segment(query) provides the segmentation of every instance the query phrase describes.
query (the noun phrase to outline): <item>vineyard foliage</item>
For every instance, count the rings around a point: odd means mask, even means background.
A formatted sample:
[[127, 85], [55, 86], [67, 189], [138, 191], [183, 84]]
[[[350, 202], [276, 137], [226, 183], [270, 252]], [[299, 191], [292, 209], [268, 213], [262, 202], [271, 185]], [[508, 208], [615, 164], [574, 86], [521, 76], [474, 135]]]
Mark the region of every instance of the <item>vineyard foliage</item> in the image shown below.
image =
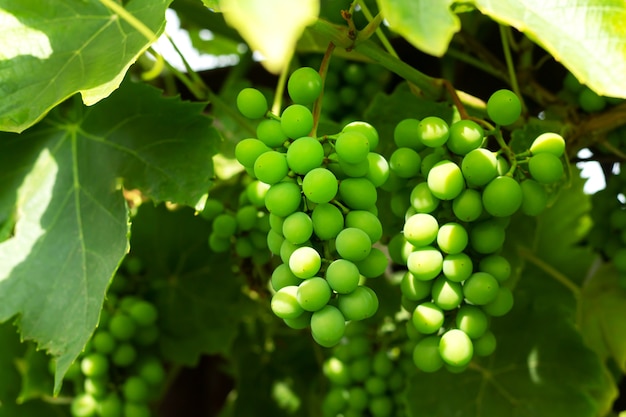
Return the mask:
[[[623, 375], [626, 371], [626, 82], [626, 3], [622, 0], [468, 0], [301, 0], [0, 0], [0, 416], [210, 416], [492, 416], [610, 417], [625, 410]], [[508, 260], [510, 272], [496, 284], [514, 297], [513, 308], [487, 306], [489, 334], [498, 341], [494, 353], [480, 355], [479, 336], [473, 337], [475, 353], [468, 364], [439, 363], [446, 369], [425, 373], [414, 347], [425, 337], [411, 327], [420, 297], [407, 296], [405, 273], [419, 275], [422, 269], [407, 264], [408, 246], [417, 254], [419, 243], [397, 248], [398, 239], [423, 232], [404, 225], [417, 210], [412, 189], [421, 182], [436, 195], [437, 183], [428, 175], [442, 160], [459, 167], [460, 191], [448, 198], [449, 182], [441, 186], [438, 228], [452, 219], [467, 228], [476, 273], [479, 260], [494, 252]], [[420, 133], [425, 144], [408, 151], [397, 126], [408, 119], [439, 129], [466, 119], [485, 131], [481, 151], [493, 158], [495, 175], [522, 183], [542, 176], [530, 161], [543, 152], [561, 163], [555, 180], [541, 181], [541, 211], [519, 204], [504, 214], [486, 204], [479, 221], [506, 229], [506, 238], [495, 249], [482, 251], [473, 220], [461, 221], [452, 202], [463, 189], [485, 191], [485, 184], [471, 184], [461, 163], [467, 153]], [[370, 265], [353, 253], [359, 242], [338, 237], [339, 230], [359, 229], [351, 222], [325, 238], [314, 208], [325, 204], [345, 216], [350, 212], [375, 212], [380, 232], [365, 230]], [[327, 200], [317, 196], [329, 187], [305, 188], [310, 167], [298, 169], [311, 155], [289, 156], [289, 148], [301, 136], [314, 136], [323, 152], [314, 169], [337, 174], [339, 187]], [[286, 310], [302, 280], [328, 287], [328, 298], [306, 312]], [[301, 99], [289, 76], [302, 66], [320, 74], [319, 92]], [[353, 287], [345, 291], [328, 272], [328, 264], [338, 256], [358, 266]], [[328, 364], [363, 360], [374, 363], [369, 378], [342, 380]], [[511, 123], [487, 103], [493, 93], [505, 89], [521, 99]], [[466, 289], [464, 301], [443, 309], [438, 338], [464, 305], [490, 304], [472, 296], [464, 277], [451, 286]], [[301, 232], [306, 222], [287, 232], [283, 222], [295, 210], [313, 218], [311, 232], [296, 243], [271, 246]], [[364, 125], [375, 129], [363, 154], [374, 159], [357, 160], [356, 145], [339, 145], [342, 132], [357, 131], [360, 138], [372, 133]], [[538, 151], [535, 139], [548, 131], [565, 139], [565, 151]], [[265, 198], [278, 182], [300, 191], [292, 211], [285, 193], [277, 203]], [[301, 245], [322, 253], [321, 265], [309, 274], [310, 260], [291, 256]], [[257, 152], [237, 145], [264, 135], [280, 135], [275, 144]], [[371, 191], [346, 191], [353, 176], [371, 186], [375, 205], [360, 203]], [[373, 293], [371, 306], [362, 300], [346, 306], [356, 285]], [[115, 350], [94, 339], [104, 328], [117, 338]], [[391, 167], [391, 176], [377, 183], [374, 162]], [[335, 322], [317, 311], [340, 313], [340, 334], [329, 330]], [[111, 323], [121, 316], [135, 319], [132, 332]], [[255, 166], [258, 155], [272, 152], [270, 168]], [[112, 352], [102, 375], [94, 356]], [[165, 31], [176, 19], [188, 38]], [[285, 110], [312, 115], [311, 127]], [[581, 167], [598, 167], [592, 181], [582, 176]], [[212, 67], [197, 69], [198, 58], [211, 58]], [[368, 401], [361, 405], [357, 392], [367, 391]], [[250, 88], [251, 96], [243, 101], [239, 91]], [[305, 325], [289, 320], [307, 316]], [[432, 250], [434, 237], [422, 245]], [[275, 176], [284, 160], [285, 173]], [[279, 221], [284, 235], [274, 232]]]

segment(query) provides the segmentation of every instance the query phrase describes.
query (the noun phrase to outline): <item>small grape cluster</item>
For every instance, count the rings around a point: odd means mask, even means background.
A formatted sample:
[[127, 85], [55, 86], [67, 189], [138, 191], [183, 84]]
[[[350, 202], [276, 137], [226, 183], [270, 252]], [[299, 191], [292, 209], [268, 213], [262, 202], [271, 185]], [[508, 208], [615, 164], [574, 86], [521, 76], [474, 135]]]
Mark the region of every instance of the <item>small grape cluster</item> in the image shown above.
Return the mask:
[[347, 329], [346, 336], [341, 343], [333, 348], [331, 356], [324, 362], [322, 370], [330, 385], [322, 404], [322, 416], [327, 417], [345, 416], [400, 417], [406, 415], [403, 399], [400, 394], [406, 386], [407, 378], [414, 370], [409, 354], [397, 346], [390, 347], [376, 346], [372, 343], [366, 328], [351, 322]]
[[587, 86], [580, 83], [572, 73], [568, 72], [563, 80], [563, 91], [568, 95], [574, 98], [578, 106], [586, 113], [592, 113], [599, 112], [610, 106], [616, 105], [621, 103], [625, 100], [617, 98], [601, 96], [592, 90]]
[[201, 214], [205, 219], [211, 221], [212, 228], [208, 240], [209, 248], [215, 253], [224, 253], [234, 248], [235, 255], [243, 259], [251, 259], [254, 264], [259, 265], [266, 264], [270, 259], [266, 236], [270, 229], [269, 217], [264, 205], [264, 196], [268, 189], [267, 185], [257, 180], [251, 180], [246, 185], [239, 197], [237, 209], [231, 210], [227, 209], [222, 201], [217, 198], [208, 198]]
[[[159, 336], [159, 329], [157, 325], [158, 312], [153, 303], [125, 292], [126, 277], [118, 273], [111, 286], [101, 314], [97, 328], [83, 351], [65, 375], [64, 380], [72, 383], [75, 395], [70, 408], [72, 417], [149, 417], [153, 415], [148, 403], [156, 398], [165, 379], [165, 367], [156, 347]], [[51, 369], [55, 365], [51, 361]]]
[[382, 156], [373, 152], [379, 141], [377, 130], [365, 122], [348, 123], [337, 135], [311, 136], [314, 129], [313, 115], [309, 107], [321, 94], [322, 81], [318, 72], [308, 66], [293, 71], [287, 82], [288, 93], [293, 102], [278, 116], [271, 113], [261, 92], [253, 88], [243, 89], [237, 97], [237, 107], [244, 116], [253, 119], [265, 118], [257, 126], [257, 138], [246, 138], [236, 145], [235, 156], [251, 176], [269, 185], [263, 201], [269, 213], [270, 230], [267, 234], [267, 244], [272, 254], [280, 257], [282, 263], [275, 268], [271, 280], [274, 293], [271, 302], [272, 311], [292, 328], [304, 328], [310, 325], [313, 338], [320, 345], [330, 347], [338, 343], [344, 333], [346, 321], [366, 319], [377, 311], [378, 299], [373, 290], [363, 284], [363, 278], [373, 278], [382, 274], [388, 266], [387, 256], [372, 245], [382, 237], [382, 226], [376, 215], [377, 188], [386, 181], [386, 162]]
[[[393, 212], [405, 220], [402, 233], [393, 238], [389, 245], [391, 254], [395, 261], [407, 267], [401, 286], [404, 308], [410, 312], [416, 343], [413, 357], [417, 368], [431, 373], [444, 366], [453, 371], [463, 370], [475, 354], [488, 356], [495, 348], [495, 337], [489, 330], [489, 316], [497, 317], [506, 314], [513, 306], [512, 291], [504, 285], [512, 272], [508, 260], [499, 254], [503, 247], [510, 216], [519, 211], [529, 215], [538, 215], [547, 205], [546, 185], [558, 182], [565, 172], [560, 158], [564, 151], [564, 140], [558, 134], [546, 133], [536, 138], [527, 152], [516, 154], [503, 142], [501, 151], [495, 152], [483, 147], [486, 135], [482, 127], [472, 120], [460, 120], [449, 126], [442, 118], [431, 116], [421, 120], [405, 119], [396, 126], [393, 139], [398, 147], [389, 158], [391, 177], [385, 188], [395, 194], [391, 200]], [[521, 114], [521, 102], [510, 90], [499, 90], [490, 97], [487, 106], [488, 115], [499, 126], [513, 124]], [[498, 126], [490, 133], [500, 135]]]

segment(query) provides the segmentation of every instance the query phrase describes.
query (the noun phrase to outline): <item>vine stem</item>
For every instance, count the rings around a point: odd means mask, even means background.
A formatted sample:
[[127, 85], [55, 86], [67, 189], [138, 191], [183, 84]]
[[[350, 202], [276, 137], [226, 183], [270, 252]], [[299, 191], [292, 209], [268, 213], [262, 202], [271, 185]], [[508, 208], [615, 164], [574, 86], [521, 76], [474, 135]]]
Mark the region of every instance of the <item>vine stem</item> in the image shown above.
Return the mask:
[[365, 1], [361, 0], [356, 0], [366, 18], [370, 23], [375, 21], [376, 28], [375, 32], [381, 43], [387, 52], [395, 58], [400, 58], [386, 36], [384, 32], [380, 29], [380, 24], [382, 21], [382, 17], [379, 12], [374, 18], [371, 12], [367, 6]]
[[146, 37], [148, 41], [153, 42], [159, 37], [149, 28], [142, 22], [133, 15], [127, 11], [124, 7], [112, 0], [99, 0], [101, 4], [102, 4], [128, 23], [139, 32]]
[[573, 282], [566, 276], [556, 269], [538, 257], [528, 249], [522, 246], [518, 246], [518, 254], [524, 259], [532, 263], [546, 273], [551, 277], [571, 291], [575, 298], [579, 300], [581, 293], [581, 288]]
[[330, 42], [327, 48], [319, 68], [319, 73], [322, 80], [322, 88], [321, 92], [319, 96], [316, 100], [314, 104], [313, 111], [313, 118], [314, 124], [311, 133], [311, 137], [317, 137], [317, 129], [319, 124], [319, 120], [321, 115], [322, 103], [325, 87], [326, 74], [327, 74], [331, 56], [335, 48], [334, 43]]
[[515, 93], [519, 98], [521, 102], [523, 113], [526, 113], [527, 109], [521, 94], [517, 78], [511, 53], [511, 46], [509, 42], [510, 36], [510, 30], [505, 26], [499, 23], [499, 28], [502, 45], [507, 68], [509, 76], [509, 80], [511, 87]]
[[274, 98], [271, 110], [272, 113], [276, 115], [280, 115], [280, 111], [282, 106], [282, 101], [286, 83], [287, 83], [287, 76], [289, 72], [290, 62], [288, 61], [285, 66], [281, 72], [276, 86]]

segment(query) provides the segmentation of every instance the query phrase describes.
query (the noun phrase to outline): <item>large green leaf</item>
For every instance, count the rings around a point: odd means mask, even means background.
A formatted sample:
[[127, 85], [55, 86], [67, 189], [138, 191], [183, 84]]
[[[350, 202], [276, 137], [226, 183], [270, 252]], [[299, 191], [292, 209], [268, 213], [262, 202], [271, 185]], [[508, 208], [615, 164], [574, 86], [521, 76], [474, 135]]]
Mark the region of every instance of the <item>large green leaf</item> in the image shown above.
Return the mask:
[[72, 105], [58, 107], [42, 122], [22, 135], [6, 134], [0, 136], [0, 160], [7, 179], [0, 188], [1, 201], [13, 201], [19, 215], [12, 238], [0, 244], [0, 322], [19, 314], [22, 337], [33, 340], [58, 358], [56, 384], [58, 389], [61, 377], [86, 343], [96, 324], [106, 288], [120, 261], [128, 249], [128, 223], [127, 208], [119, 184], [120, 177], [127, 188], [138, 188], [157, 201], [166, 200], [189, 205], [195, 205], [207, 191], [212, 173], [211, 157], [218, 139], [209, 119], [200, 114], [204, 106], [161, 97], [159, 90], [139, 84], [126, 83], [111, 97], [92, 107], [84, 108], [77, 99]]
[[473, 0], [476, 7], [483, 13], [498, 21], [516, 28], [537, 42], [566, 67], [581, 81], [601, 95], [626, 98], [626, 24], [626, 3], [622, 0], [565, 0], [554, 2], [539, 0]]
[[[80, 92], [86, 105], [91, 105], [106, 97], [120, 85], [128, 68], [155, 39], [149, 39], [124, 19], [110, 10], [98, 1], [56, 0], [52, 2], [45, 0], [0, 0], [0, 20], [3, 30], [0, 34], [0, 130], [20, 132], [29, 127], [44, 116], [50, 109], [75, 93]], [[171, 0], [130, 0], [125, 5], [126, 11], [141, 23], [156, 36], [164, 29], [165, 11]]]
[[440, 57], [444, 55], [454, 34], [460, 30], [461, 26], [459, 18], [450, 9], [453, 0], [436, 1], [428, 0], [378, 0], [381, 12], [392, 30], [401, 35], [419, 49], [429, 54]]

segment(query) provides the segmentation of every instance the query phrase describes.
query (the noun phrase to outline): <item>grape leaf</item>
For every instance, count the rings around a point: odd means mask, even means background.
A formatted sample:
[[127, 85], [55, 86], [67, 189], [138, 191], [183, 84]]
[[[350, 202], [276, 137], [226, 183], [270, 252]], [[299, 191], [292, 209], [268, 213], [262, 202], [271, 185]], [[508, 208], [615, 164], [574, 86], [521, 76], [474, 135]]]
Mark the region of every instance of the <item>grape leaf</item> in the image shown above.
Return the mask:
[[626, 372], [626, 323], [623, 318], [626, 314], [626, 290], [620, 285], [617, 272], [612, 264], [602, 264], [585, 283], [583, 287], [579, 304], [579, 310], [578, 319], [583, 337], [590, 347], [594, 349], [602, 358], [612, 358], [623, 372]]
[[623, 76], [626, 72], [626, 31], [623, 23], [626, 19], [626, 3], [620, 0], [590, 0], [582, 2], [577, 0], [565, 0], [557, 2], [548, 2], [540, 0], [474, 0], [475, 6], [483, 13], [524, 33], [539, 44], [557, 60], [561, 62], [578, 80], [587, 85], [597, 93], [602, 95], [626, 98], [626, 81]]
[[210, 252], [207, 244], [210, 231], [210, 223], [195, 214], [190, 209], [171, 212], [161, 206], [156, 208], [144, 203], [139, 209], [132, 226], [131, 253], [142, 260], [151, 279], [158, 283], [154, 297], [160, 314], [159, 326], [162, 332], [160, 342], [164, 357], [176, 363], [191, 366], [196, 365], [201, 355], [224, 352], [229, 348], [238, 331], [237, 324], [244, 316], [251, 303], [241, 292], [242, 280], [233, 274], [229, 256]]
[[55, 389], [60, 387], [61, 378], [86, 343], [97, 322], [106, 287], [128, 247], [128, 215], [122, 192], [116, 184], [122, 178], [128, 188], [137, 188], [157, 201], [166, 200], [189, 205], [195, 205], [207, 191], [212, 173], [211, 157], [218, 139], [209, 119], [200, 114], [204, 106], [161, 97], [159, 90], [140, 84], [126, 83], [108, 99], [87, 109], [77, 100], [67, 106], [59, 106], [45, 120], [21, 135], [6, 133], [0, 136], [0, 158], [8, 179], [6, 186], [13, 186], [22, 178], [19, 188], [0, 187], [4, 201], [13, 200], [19, 214], [13, 238], [0, 243], [0, 322], [18, 314], [22, 337], [36, 340], [39, 346], [58, 357]]
[[[0, 0], [0, 24], [4, 27], [0, 37], [0, 111], [0, 130], [20, 132], [37, 122], [52, 108], [75, 93], [80, 92], [86, 105], [91, 105], [106, 97], [120, 85], [128, 68], [148, 47], [156, 39], [150, 40], [122, 18], [97, 1], [56, 0], [52, 3], [45, 0]], [[156, 35], [163, 31], [165, 20], [165, 11], [171, 0], [129, 0], [125, 6], [127, 11]]]
[[260, 52], [263, 57], [262, 63], [271, 73], [277, 73], [283, 70], [290, 60], [296, 43], [305, 27], [315, 22], [319, 13], [319, 0], [303, 0], [296, 2], [280, 0], [220, 0], [220, 8], [227, 22], [236, 28], [252, 49]]
[[429, 0], [415, 0], [411, 1], [401, 0], [378, 0], [379, 7], [391, 30], [401, 35], [416, 47], [426, 53], [440, 57], [444, 55], [454, 34], [460, 30], [461, 26], [459, 18], [450, 9], [453, 0], [438, 1], [434, 2]]

